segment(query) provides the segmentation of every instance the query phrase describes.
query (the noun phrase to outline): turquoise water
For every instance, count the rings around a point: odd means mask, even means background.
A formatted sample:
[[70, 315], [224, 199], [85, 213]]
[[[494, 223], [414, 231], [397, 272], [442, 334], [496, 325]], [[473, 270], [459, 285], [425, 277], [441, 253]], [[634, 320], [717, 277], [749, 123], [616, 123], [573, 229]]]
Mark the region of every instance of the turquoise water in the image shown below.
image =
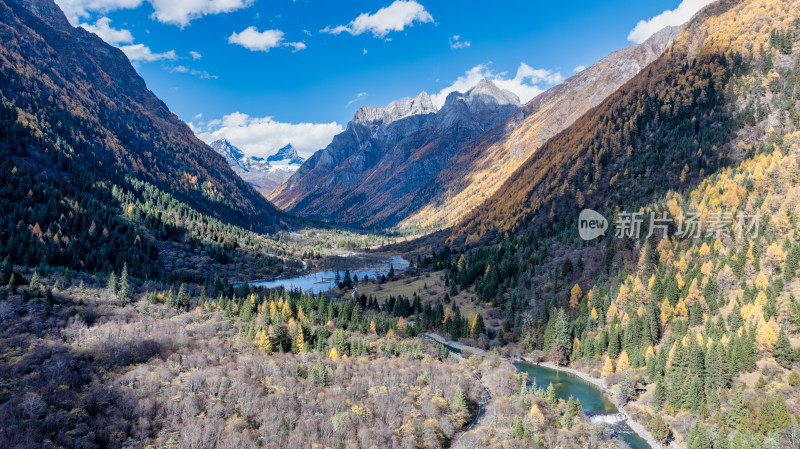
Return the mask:
[[579, 400], [585, 414], [602, 411], [612, 411], [617, 409], [596, 387], [582, 380], [576, 376], [537, 365], [525, 363], [514, 363], [518, 371], [527, 373], [530, 381], [535, 383], [538, 388], [546, 389], [551, 382], [554, 386], [557, 397], [567, 400], [571, 396]]
[[[610, 412], [618, 410], [597, 387], [571, 374], [540, 366], [519, 362], [514, 364], [518, 371], [527, 373], [530, 381], [535, 383], [538, 388], [548, 388], [549, 383], [553, 384], [557, 397], [567, 400], [572, 396], [580, 401], [584, 413], [589, 414], [600, 412]], [[625, 424], [621, 429], [615, 430], [615, 436], [626, 443], [633, 449], [650, 449], [649, 444]]]
[[[251, 286], [257, 286], [269, 288], [274, 288], [283, 287], [288, 290], [293, 289], [299, 289], [304, 292], [318, 293], [323, 292], [335, 287], [335, 281], [336, 271], [318, 271], [316, 272], [290, 278], [267, 281], [257, 281], [247, 282]], [[370, 279], [374, 279], [388, 273], [392, 265], [395, 270], [402, 270], [408, 267], [409, 262], [401, 257], [397, 256], [388, 257], [384, 262], [370, 265], [372, 266], [351, 270], [351, 276], [356, 275], [361, 279], [364, 275], [368, 275]], [[340, 276], [344, 276], [344, 270], [339, 271]]]
[[[567, 401], [571, 395], [580, 401], [583, 412], [588, 415], [601, 412], [616, 412], [617, 408], [605, 396], [598, 388], [574, 375], [542, 366], [517, 361], [514, 365], [518, 371], [527, 373], [530, 384], [535, 383], [536, 387], [546, 389], [552, 382], [557, 397]], [[615, 437], [633, 449], [650, 449], [650, 445], [627, 425], [628, 424], [615, 425], [614, 433]], [[445, 344], [449, 351], [459, 354], [463, 353], [459, 349]]]

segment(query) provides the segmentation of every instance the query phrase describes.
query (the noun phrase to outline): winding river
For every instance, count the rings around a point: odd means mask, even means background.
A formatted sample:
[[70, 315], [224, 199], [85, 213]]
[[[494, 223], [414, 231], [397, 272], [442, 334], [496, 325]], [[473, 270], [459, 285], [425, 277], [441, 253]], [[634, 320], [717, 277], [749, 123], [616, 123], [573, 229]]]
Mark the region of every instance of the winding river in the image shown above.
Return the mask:
[[[515, 362], [514, 365], [518, 371], [527, 373], [530, 382], [540, 388], [547, 388], [551, 382], [554, 386], [557, 397], [566, 400], [571, 396], [579, 400], [584, 412], [593, 424], [607, 423], [615, 436], [633, 449], [647, 449], [651, 447], [646, 440], [632, 430], [614, 404], [594, 385], [572, 374], [543, 366], [524, 362]], [[335, 287], [335, 279], [337, 271], [328, 270], [315, 272], [295, 277], [266, 281], [251, 281], [248, 285], [274, 288], [299, 289], [303, 291], [315, 293], [324, 292]], [[398, 256], [387, 256], [384, 260], [373, 262], [360, 268], [351, 268], [351, 274], [362, 278], [366, 275], [373, 279], [386, 274], [392, 267], [396, 270], [403, 270], [409, 266], [409, 262]], [[461, 354], [461, 345], [447, 341], [437, 335], [428, 334], [428, 338], [438, 341], [454, 353]], [[478, 413], [470, 428], [477, 424], [485, 409], [485, 404], [481, 403]], [[484, 351], [469, 349], [476, 353], [485, 355]], [[338, 274], [343, 275], [342, 269]]]
[[539, 388], [547, 388], [549, 384], [553, 384], [557, 397], [567, 400], [571, 396], [580, 401], [583, 411], [589, 418], [590, 422], [596, 423], [607, 422], [615, 436], [626, 443], [633, 449], [647, 449], [651, 448], [647, 441], [634, 432], [625, 422], [614, 404], [596, 387], [572, 374], [542, 366], [523, 362], [517, 362], [513, 364], [518, 371], [527, 373], [530, 380]]
[[[593, 424], [607, 423], [615, 437], [633, 449], [650, 449], [651, 445], [639, 435], [626, 423], [625, 418], [611, 401], [594, 385], [570, 373], [535, 364], [520, 361], [513, 363], [517, 371], [528, 373], [529, 385], [534, 384], [538, 388], [547, 388], [552, 382], [557, 397], [567, 401], [571, 396], [580, 401], [583, 411]], [[435, 334], [425, 334], [429, 338], [443, 344], [447, 349], [456, 354], [461, 355], [463, 349]], [[474, 427], [480, 419], [484, 412], [485, 405], [481, 403], [478, 413], [470, 428]], [[486, 351], [467, 349], [479, 355], [486, 355]]]
[[[299, 289], [304, 292], [318, 293], [327, 291], [335, 287], [335, 280], [337, 272], [340, 276], [344, 276], [344, 269], [337, 271], [329, 270], [323, 271], [319, 271], [299, 276], [288, 278], [264, 281], [251, 281], [247, 283], [251, 286], [256, 286], [268, 288], [277, 288], [282, 287], [288, 290], [295, 289]], [[410, 264], [407, 260], [399, 256], [386, 256], [383, 260], [376, 262], [372, 262], [359, 268], [354, 268], [350, 269], [351, 276], [358, 276], [361, 280], [366, 274], [369, 278], [374, 279], [382, 275], [386, 275], [392, 267], [398, 271], [406, 269]]]

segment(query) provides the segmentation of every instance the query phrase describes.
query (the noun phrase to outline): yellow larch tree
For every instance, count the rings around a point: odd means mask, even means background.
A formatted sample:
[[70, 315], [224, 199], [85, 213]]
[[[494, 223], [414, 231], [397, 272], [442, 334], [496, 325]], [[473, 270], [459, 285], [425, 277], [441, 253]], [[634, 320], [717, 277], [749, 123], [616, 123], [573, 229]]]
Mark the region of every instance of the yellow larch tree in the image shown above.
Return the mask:
[[302, 326], [298, 325], [297, 336], [297, 343], [298, 353], [303, 353], [305, 349], [304, 335]]
[[570, 294], [570, 299], [569, 304], [571, 311], [576, 312], [580, 304], [580, 300], [582, 299], [583, 295], [582, 289], [581, 289], [580, 285], [576, 283], [572, 288]]
[[630, 297], [630, 292], [628, 288], [625, 284], [621, 284], [619, 292], [616, 301], [617, 308], [624, 309], [626, 306]]
[[662, 326], [666, 326], [673, 317], [674, 311], [672, 307], [667, 298], [665, 298], [661, 305], [660, 311], [660, 315]]
[[771, 318], [769, 322], [760, 321], [757, 327], [757, 332], [756, 334], [757, 340], [762, 349], [771, 350], [773, 345], [777, 341], [780, 331], [778, 325], [774, 318]]
[[256, 346], [268, 354], [272, 354], [272, 344], [270, 338], [268, 334], [262, 330], [257, 333], [255, 340]]
[[652, 345], [649, 345], [646, 350], [645, 353], [645, 360], [646, 362], [650, 359], [648, 358], [655, 356], [655, 354], [654, 349]]
[[606, 377], [614, 373], [614, 364], [610, 357], [606, 356], [605, 362], [601, 373], [601, 377]]
[[616, 372], [622, 372], [628, 369], [630, 365], [629, 358], [627, 351], [623, 350], [620, 354], [616, 366]]
[[688, 310], [686, 305], [683, 299], [679, 299], [679, 300], [674, 309], [674, 316], [677, 318], [688, 318]]

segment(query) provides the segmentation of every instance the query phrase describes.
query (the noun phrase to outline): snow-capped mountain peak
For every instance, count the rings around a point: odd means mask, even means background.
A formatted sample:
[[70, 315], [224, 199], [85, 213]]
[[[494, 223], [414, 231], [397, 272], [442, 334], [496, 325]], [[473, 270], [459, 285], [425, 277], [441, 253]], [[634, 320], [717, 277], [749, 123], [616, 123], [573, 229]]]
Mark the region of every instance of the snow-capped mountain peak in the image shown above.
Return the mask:
[[306, 160], [302, 157], [301, 157], [290, 143], [278, 150], [275, 154], [268, 156], [266, 160], [273, 165], [292, 165], [299, 166]]

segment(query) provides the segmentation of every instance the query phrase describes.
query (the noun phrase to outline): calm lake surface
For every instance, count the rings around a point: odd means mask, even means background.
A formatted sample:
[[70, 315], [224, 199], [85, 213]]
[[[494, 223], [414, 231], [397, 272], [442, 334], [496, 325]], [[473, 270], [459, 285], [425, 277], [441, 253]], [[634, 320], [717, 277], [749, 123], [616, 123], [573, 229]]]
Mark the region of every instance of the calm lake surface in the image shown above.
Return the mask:
[[[335, 287], [335, 278], [338, 271], [320, 271], [290, 278], [265, 281], [256, 281], [248, 282], [248, 285], [270, 288], [284, 287], [286, 289], [299, 289], [305, 292], [310, 292], [315, 293], [324, 292]], [[386, 256], [385, 260], [370, 263], [365, 266], [350, 269], [351, 276], [357, 276], [361, 280], [366, 274], [371, 280], [386, 274], [387, 274], [392, 266], [397, 271], [406, 269], [409, 265], [408, 261], [399, 256]], [[344, 276], [344, 268], [338, 272], [340, 276]]]

